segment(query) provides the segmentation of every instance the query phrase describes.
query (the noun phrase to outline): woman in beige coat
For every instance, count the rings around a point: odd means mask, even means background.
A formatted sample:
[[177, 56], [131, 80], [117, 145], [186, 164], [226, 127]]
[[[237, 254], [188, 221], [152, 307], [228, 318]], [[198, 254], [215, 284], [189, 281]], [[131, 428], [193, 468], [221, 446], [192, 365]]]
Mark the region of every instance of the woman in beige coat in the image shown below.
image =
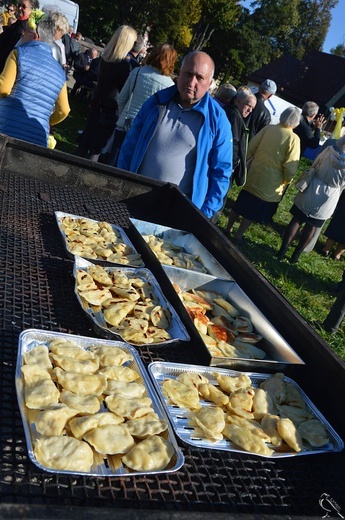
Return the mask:
[[239, 228], [233, 237], [239, 240], [253, 222], [266, 224], [270, 222], [287, 187], [297, 171], [300, 154], [300, 139], [292, 130], [300, 123], [300, 111], [294, 107], [290, 107], [281, 113], [279, 124], [266, 126], [249, 141], [247, 158], [251, 163], [249, 169], [246, 183], [229, 214], [229, 222], [226, 230], [228, 234], [239, 216], [243, 217]]

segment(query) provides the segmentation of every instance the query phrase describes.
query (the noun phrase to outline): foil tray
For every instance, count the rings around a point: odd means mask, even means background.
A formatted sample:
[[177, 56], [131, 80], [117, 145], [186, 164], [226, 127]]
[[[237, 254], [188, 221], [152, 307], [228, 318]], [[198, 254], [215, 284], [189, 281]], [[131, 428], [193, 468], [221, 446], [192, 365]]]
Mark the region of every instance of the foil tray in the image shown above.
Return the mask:
[[254, 327], [254, 331], [260, 334], [263, 339], [255, 345], [266, 352], [266, 358], [262, 359], [253, 359], [221, 357], [211, 357], [210, 366], [219, 366], [230, 367], [238, 369], [254, 369], [263, 368], [269, 371], [273, 370], [275, 371], [284, 369], [287, 365], [304, 364], [304, 362], [278, 332], [249, 298], [240, 288], [236, 282], [220, 279], [209, 275], [171, 268], [171, 266], [162, 266], [172, 284], [176, 284], [184, 291], [195, 289], [215, 291], [219, 293], [239, 310], [242, 315], [250, 319]]
[[[134, 346], [146, 346], [157, 347], [170, 345], [177, 341], [189, 341], [190, 337], [175, 309], [173, 307], [164, 296], [160, 287], [157, 281], [149, 269], [141, 268], [113, 267], [103, 266], [107, 272], [116, 271], [120, 271], [129, 276], [135, 276], [143, 279], [154, 287], [155, 294], [161, 305], [167, 308], [171, 314], [171, 323], [167, 330], [172, 338], [162, 343], [149, 343], [142, 345], [133, 343]], [[122, 336], [117, 332], [114, 332], [107, 324], [101, 311], [97, 311], [86, 302], [81, 299], [75, 286], [75, 293], [80, 304], [87, 315], [91, 320], [96, 332], [103, 337], [110, 339], [116, 339], [123, 342]], [[95, 264], [75, 255], [75, 260], [73, 273], [76, 281], [76, 276], [77, 270], [85, 270]]]
[[[29, 457], [32, 462], [41, 469], [47, 472], [69, 475], [98, 476], [117, 476], [146, 475], [152, 473], [161, 474], [176, 472], [184, 463], [184, 457], [178, 446], [172, 429], [169, 425], [167, 430], [160, 435], [170, 441], [174, 449], [174, 454], [169, 464], [164, 470], [152, 472], [137, 472], [127, 469], [117, 456], [116, 460], [104, 459], [98, 453], [98, 464], [94, 464], [89, 473], [55, 470], [44, 466], [37, 461], [33, 449], [35, 441], [41, 436], [35, 429], [33, 411], [27, 408], [24, 401], [24, 383], [21, 371], [23, 363], [23, 355], [36, 346], [48, 343], [58, 338], [74, 341], [77, 345], [85, 349], [93, 345], [104, 345], [118, 347], [131, 354], [135, 359], [124, 364], [139, 373], [140, 377], [137, 381], [146, 386], [148, 396], [152, 401], [152, 407], [161, 419], [168, 419], [141, 360], [136, 350], [126, 343], [114, 341], [108, 341], [75, 335], [32, 329], [28, 329], [20, 334], [19, 339], [17, 360], [15, 378], [17, 397], [24, 428], [25, 435]], [[100, 412], [108, 411], [103, 403]]]
[[[55, 215], [56, 221], [64, 243], [65, 248], [69, 257], [73, 259], [75, 255], [70, 251], [69, 247], [64, 230], [62, 226], [62, 219], [65, 217], [70, 217], [74, 219], [84, 219], [94, 223], [100, 222], [83, 216], [66, 213], [59, 211], [55, 211]], [[123, 229], [123, 228], [113, 224], [110, 224], [114, 231], [120, 232], [120, 237], [119, 241], [125, 244], [133, 249], [133, 253], [138, 254], [138, 252]], [[93, 262], [102, 264], [106, 263], [114, 265], [133, 267], [138, 267], [138, 265], [122, 264], [99, 257], [96, 259], [92, 259]], [[141, 260], [140, 266], [144, 268], [145, 263]]]
[[[198, 448], [213, 449], [239, 453], [256, 455], [262, 457], [275, 459], [306, 455], [313, 455], [326, 452], [341, 452], [344, 448], [344, 444], [342, 440], [332, 427], [295, 381], [285, 376], [285, 381], [293, 384], [299, 391], [302, 395], [307, 406], [307, 410], [311, 412], [315, 418], [320, 420], [327, 430], [329, 439], [329, 443], [319, 448], [312, 447], [304, 442], [305, 449], [298, 453], [293, 451], [283, 452], [276, 452], [270, 456], [260, 455], [256, 453], [245, 451], [237, 446], [232, 442], [225, 439], [213, 442], [209, 440], [197, 437], [194, 433], [194, 428], [189, 425], [189, 420], [194, 413], [189, 410], [180, 408], [175, 405], [168, 403], [162, 392], [162, 384], [166, 378], [176, 379], [182, 373], [197, 373], [202, 375], [209, 379], [210, 383], [217, 386], [218, 384], [214, 376], [214, 372], [230, 376], [239, 376], [241, 372], [228, 369], [215, 368], [164, 362], [154, 362], [149, 365], [148, 370], [158, 394], [165, 407], [165, 409], [173, 427], [175, 434], [184, 442]], [[259, 387], [260, 384], [270, 376], [270, 374], [266, 374], [246, 372], [242, 372], [249, 376], [252, 382], [254, 388]], [[207, 401], [200, 400], [202, 407], [215, 406], [217, 405]], [[271, 448], [274, 449], [274, 445], [267, 445]]]
[[[153, 235], [157, 237], [173, 243], [178, 246], [185, 248], [186, 252], [198, 257], [206, 269], [208, 274], [229, 280], [234, 280], [231, 276], [222, 266], [200, 242], [192, 233], [140, 220], [131, 218], [129, 219], [140, 234], [141, 235]], [[169, 267], [175, 269], [174, 265]]]

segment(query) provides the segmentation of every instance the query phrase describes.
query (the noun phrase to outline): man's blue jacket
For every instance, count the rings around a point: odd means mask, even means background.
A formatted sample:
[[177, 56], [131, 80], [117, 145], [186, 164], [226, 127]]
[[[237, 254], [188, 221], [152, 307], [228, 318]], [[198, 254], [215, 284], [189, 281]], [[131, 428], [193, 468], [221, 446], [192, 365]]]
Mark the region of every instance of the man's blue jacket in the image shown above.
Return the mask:
[[[197, 142], [197, 157], [193, 180], [192, 202], [209, 218], [213, 216], [215, 212], [222, 208], [224, 199], [228, 193], [232, 168], [232, 137], [231, 126], [222, 107], [207, 93], [203, 97], [192, 109], [200, 112], [204, 117], [204, 122], [200, 130]], [[177, 87], [175, 85], [154, 94], [146, 101], [135, 118], [131, 129], [127, 135], [121, 149], [117, 166], [128, 171], [137, 173], [152, 137], [166, 112], [169, 103], [177, 93]]]

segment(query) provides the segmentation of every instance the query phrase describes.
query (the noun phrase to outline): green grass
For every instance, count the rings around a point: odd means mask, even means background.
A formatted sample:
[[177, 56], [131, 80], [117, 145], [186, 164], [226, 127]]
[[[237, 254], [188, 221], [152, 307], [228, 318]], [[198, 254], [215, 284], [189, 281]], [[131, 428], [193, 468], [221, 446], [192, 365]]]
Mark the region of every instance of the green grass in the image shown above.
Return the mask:
[[88, 106], [87, 102], [80, 102], [78, 99], [70, 97], [69, 101], [71, 109], [69, 116], [61, 123], [54, 127], [54, 136], [57, 141], [56, 149], [67, 153], [74, 154], [78, 145], [78, 131], [83, 130], [86, 124], [88, 112]]
[[[292, 205], [296, 190], [293, 183], [288, 189], [280, 204], [277, 212], [271, 225], [264, 225], [253, 224], [246, 233], [244, 242], [237, 246], [263, 275], [276, 287], [305, 320], [313, 326], [316, 321], [324, 321], [335, 298], [335, 286], [341, 279], [345, 264], [345, 258], [338, 262], [331, 259], [323, 257], [318, 253], [326, 240], [322, 233], [315, 248], [312, 252], [302, 254], [298, 264], [291, 265], [288, 261], [279, 262], [273, 255], [279, 249], [283, 232], [291, 217], [289, 210]], [[78, 131], [85, 127], [88, 111], [87, 103], [70, 98], [71, 112], [67, 119], [57, 126], [54, 134], [57, 141], [56, 149], [73, 154], [77, 146]], [[315, 326], [315, 329], [328, 343], [339, 357], [345, 361], [345, 322], [342, 327], [334, 336]], [[226, 207], [218, 222], [218, 226], [222, 229], [226, 228], [228, 212], [241, 189], [233, 187], [230, 191]], [[302, 158], [299, 169], [300, 173], [310, 162]], [[232, 229], [235, 233], [238, 224]]]
[[[298, 312], [328, 343], [339, 357], [345, 361], [345, 349], [344, 322], [338, 333], [334, 335], [328, 333], [314, 323], [325, 319], [335, 299], [335, 285], [341, 280], [345, 265], [345, 259], [336, 262], [331, 258], [324, 258], [319, 253], [325, 242], [325, 238], [322, 232], [313, 251], [309, 253], [302, 253], [298, 264], [290, 264], [288, 260], [278, 261], [274, 256], [281, 244], [281, 238], [286, 226], [291, 220], [290, 209], [297, 191], [293, 183], [288, 189], [279, 206], [276, 214], [271, 225], [252, 224], [244, 236], [244, 241], [236, 245], [254, 265], [281, 293]], [[219, 219], [218, 226], [224, 230], [226, 226], [228, 213], [241, 190], [234, 186], [230, 191], [224, 212]], [[299, 174], [310, 162], [302, 158], [299, 169]], [[231, 233], [233, 235], [239, 225], [236, 223]], [[292, 246], [287, 255], [288, 259], [293, 250]], [[293, 245], [297, 242], [295, 238]]]

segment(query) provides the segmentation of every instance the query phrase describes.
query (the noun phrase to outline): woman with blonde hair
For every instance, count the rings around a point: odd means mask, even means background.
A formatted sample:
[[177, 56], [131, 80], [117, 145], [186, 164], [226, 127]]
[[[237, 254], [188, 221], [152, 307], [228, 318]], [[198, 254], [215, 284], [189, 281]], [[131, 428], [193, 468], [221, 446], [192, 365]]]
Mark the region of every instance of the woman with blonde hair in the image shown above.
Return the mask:
[[173, 74], [176, 61], [178, 56], [176, 51], [170, 44], [164, 44], [156, 47], [147, 56], [143, 67], [132, 70], [123, 88], [117, 98], [119, 109], [119, 117], [116, 126], [112, 148], [107, 164], [115, 166], [118, 154], [127, 132], [141, 107], [150, 96], [163, 89], [172, 86], [174, 83], [171, 76]]
[[121, 25], [115, 32], [106, 46], [102, 54], [99, 67], [97, 84], [94, 101], [99, 105], [100, 111], [98, 123], [94, 129], [94, 141], [91, 149], [90, 160], [97, 161], [103, 147], [104, 147], [114, 131], [118, 115], [118, 106], [116, 98], [126, 81], [133, 67], [133, 62], [128, 58], [128, 54], [131, 50], [137, 38], [137, 33], [135, 29], [126, 25]]

